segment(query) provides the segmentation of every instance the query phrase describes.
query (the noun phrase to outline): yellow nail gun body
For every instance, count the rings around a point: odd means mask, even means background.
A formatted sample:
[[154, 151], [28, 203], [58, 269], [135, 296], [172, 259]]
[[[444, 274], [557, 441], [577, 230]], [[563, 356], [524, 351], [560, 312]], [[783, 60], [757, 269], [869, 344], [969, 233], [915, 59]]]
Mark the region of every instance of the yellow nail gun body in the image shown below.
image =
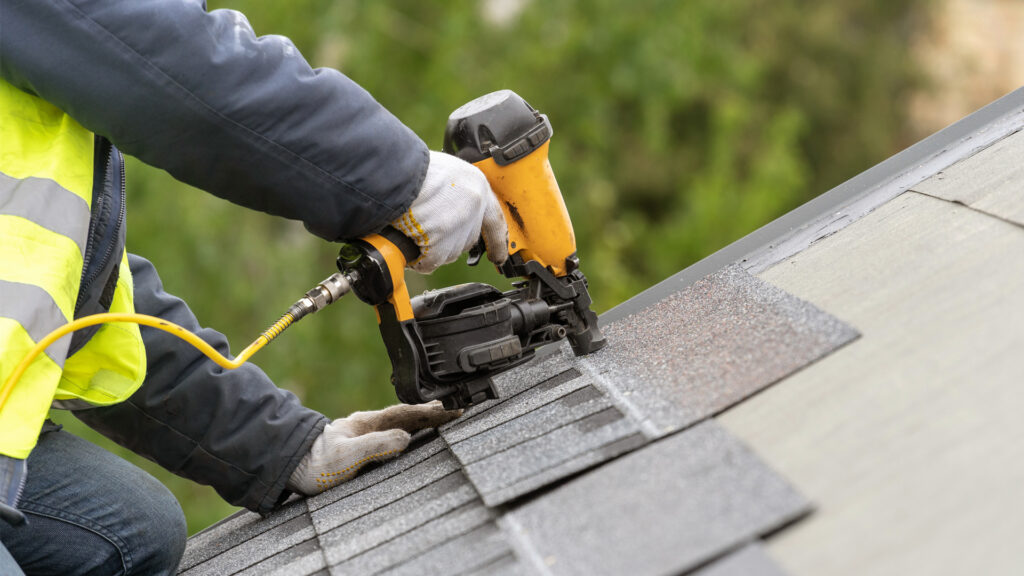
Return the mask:
[[[572, 224], [547, 156], [552, 130], [550, 122], [515, 93], [505, 90], [483, 96], [455, 110], [447, 122], [443, 150], [477, 166], [486, 176], [502, 207], [509, 231], [508, 243], [509, 259], [498, 269], [508, 278], [518, 279], [513, 290], [503, 292], [487, 284], [473, 283], [429, 291], [411, 300], [404, 282], [404, 265], [418, 257], [417, 245], [392, 228], [346, 245], [337, 258], [340, 271], [352, 280], [352, 290], [362, 300], [376, 307], [382, 335], [393, 367], [392, 382], [401, 401], [416, 404], [440, 398], [447, 408], [465, 407], [497, 396], [491, 376], [530, 360], [538, 347], [567, 338], [577, 355], [587, 354], [605, 345], [578, 260]], [[470, 264], [475, 264], [482, 254], [483, 242], [471, 253]]]

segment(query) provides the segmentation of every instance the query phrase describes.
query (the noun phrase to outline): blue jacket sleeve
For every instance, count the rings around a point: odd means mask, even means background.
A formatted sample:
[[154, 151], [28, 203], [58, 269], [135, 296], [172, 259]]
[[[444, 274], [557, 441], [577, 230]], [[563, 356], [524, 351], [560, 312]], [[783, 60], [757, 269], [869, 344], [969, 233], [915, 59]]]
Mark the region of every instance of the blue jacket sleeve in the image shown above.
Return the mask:
[[[144, 384], [127, 401], [109, 406], [74, 411], [77, 418], [125, 447], [148, 458], [176, 474], [213, 487], [227, 502], [263, 513], [269, 512], [287, 493], [284, 484], [329, 420], [324, 415], [302, 406], [294, 394], [276, 387], [261, 369], [250, 363], [229, 371], [220, 368], [188, 344], [171, 335], [149, 327], [141, 327], [149, 369]], [[201, 328], [184, 301], [166, 293], [153, 265], [141, 257], [128, 255], [135, 286], [136, 310], [174, 322], [200, 336], [225, 356], [229, 353], [226, 338], [215, 330]]]
[[429, 153], [424, 143], [353, 81], [333, 69], [312, 69], [290, 41], [280, 36], [256, 36], [242, 13], [226, 10], [206, 11], [204, 3], [193, 0], [0, 0], [0, 73], [5, 80], [56, 105], [91, 130], [112, 140], [119, 148], [189, 184], [249, 208], [303, 221], [310, 231], [328, 240], [352, 238], [378, 230], [402, 213], [417, 195], [426, 171]]

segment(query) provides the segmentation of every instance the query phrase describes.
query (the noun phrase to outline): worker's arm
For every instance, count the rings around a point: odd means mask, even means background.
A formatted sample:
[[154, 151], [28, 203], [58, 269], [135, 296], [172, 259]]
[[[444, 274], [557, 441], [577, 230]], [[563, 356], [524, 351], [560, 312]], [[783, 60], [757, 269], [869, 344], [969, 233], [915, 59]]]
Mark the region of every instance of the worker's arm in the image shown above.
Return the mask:
[[[148, 373], [144, 385], [126, 401], [112, 406], [75, 411], [76, 416], [108, 437], [177, 474], [214, 487], [227, 502], [265, 513], [279, 503], [290, 477], [329, 421], [323, 415], [302, 406], [292, 393], [277, 388], [259, 368], [249, 363], [229, 372], [218, 367], [190, 345], [169, 334], [149, 327], [141, 328], [147, 351]], [[201, 328], [185, 302], [165, 292], [154, 267], [145, 259], [132, 255], [128, 256], [135, 287], [135, 310], [169, 320], [195, 333], [226, 355], [229, 347], [224, 336], [213, 330]]]
[[207, 13], [202, 2], [181, 0], [79, 1], [4, 0], [0, 5], [0, 74], [4, 79], [55, 104], [91, 130], [110, 139], [124, 151], [165, 170], [182, 181], [247, 207], [305, 222], [310, 231], [331, 241], [377, 231], [405, 211], [421, 189], [428, 163], [427, 149], [421, 140], [350, 79], [332, 69], [312, 69], [288, 39], [278, 36], [256, 37], [245, 18], [237, 12], [222, 10]]

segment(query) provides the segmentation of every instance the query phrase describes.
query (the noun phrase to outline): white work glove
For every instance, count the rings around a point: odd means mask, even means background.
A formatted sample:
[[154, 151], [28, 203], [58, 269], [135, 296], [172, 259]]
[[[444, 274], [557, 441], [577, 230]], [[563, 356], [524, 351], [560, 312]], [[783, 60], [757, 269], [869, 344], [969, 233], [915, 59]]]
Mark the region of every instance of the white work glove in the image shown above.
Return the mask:
[[306, 495], [314, 495], [352, 478], [365, 465], [394, 458], [409, 445], [411, 433], [421, 429], [437, 427], [460, 416], [461, 410], [446, 411], [439, 401], [418, 405], [394, 405], [379, 411], [357, 412], [346, 418], [335, 420], [326, 426], [321, 434], [314, 442], [310, 451], [301, 461], [290, 477], [286, 485], [289, 490]]
[[476, 167], [454, 156], [432, 150], [425, 179], [419, 194], [406, 212], [392, 223], [394, 227], [413, 240], [420, 247], [421, 256], [410, 265], [415, 271], [428, 274], [442, 265], [455, 261], [463, 253], [473, 247], [482, 234], [488, 257], [495, 264], [502, 264], [508, 258], [507, 227], [497, 198], [491, 189], [484, 174]]

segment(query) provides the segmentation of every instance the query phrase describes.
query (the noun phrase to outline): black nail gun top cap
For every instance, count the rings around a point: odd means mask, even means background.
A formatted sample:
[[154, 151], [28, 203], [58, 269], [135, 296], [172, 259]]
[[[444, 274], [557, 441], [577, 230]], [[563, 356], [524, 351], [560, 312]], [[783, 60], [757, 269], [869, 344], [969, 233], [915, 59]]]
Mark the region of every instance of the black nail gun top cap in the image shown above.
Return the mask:
[[541, 114], [511, 90], [501, 90], [480, 97], [458, 108], [449, 117], [444, 136], [443, 151], [473, 163], [492, 157], [500, 165], [509, 164], [527, 155], [539, 147], [551, 137], [552, 132], [551, 125], [546, 115]]

